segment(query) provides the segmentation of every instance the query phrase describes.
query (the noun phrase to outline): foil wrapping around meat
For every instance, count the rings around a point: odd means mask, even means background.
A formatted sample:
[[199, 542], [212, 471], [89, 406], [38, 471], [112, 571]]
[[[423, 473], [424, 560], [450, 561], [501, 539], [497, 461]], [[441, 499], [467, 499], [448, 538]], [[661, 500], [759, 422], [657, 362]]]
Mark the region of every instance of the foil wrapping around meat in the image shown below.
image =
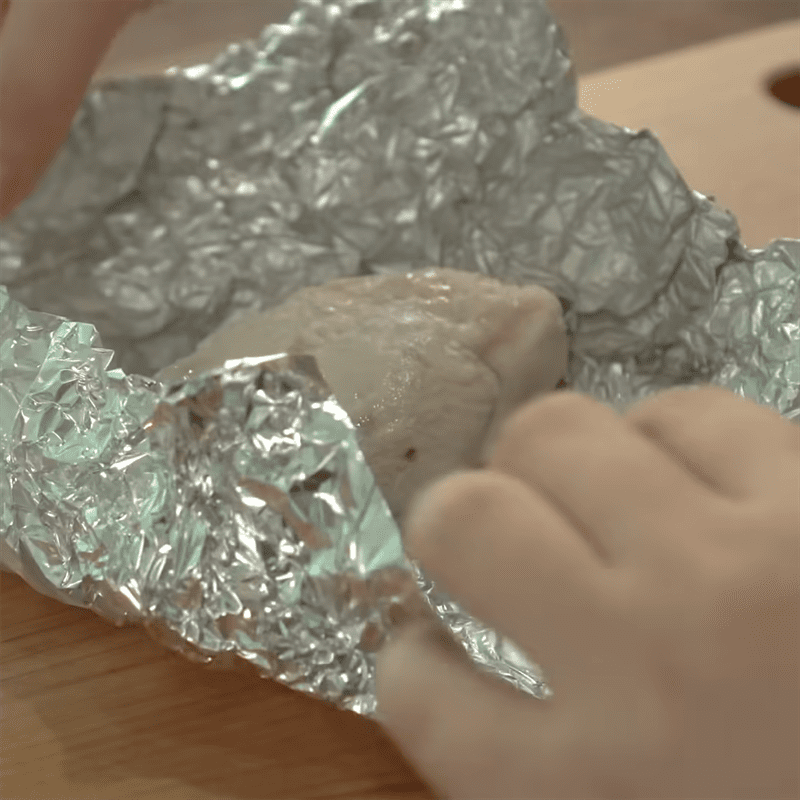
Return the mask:
[[39, 188], [3, 225], [0, 240], [0, 359], [0, 563], [44, 594], [87, 608], [118, 624], [142, 623], [159, 641], [209, 665], [250, 662], [264, 675], [366, 715], [375, 715], [374, 654], [394, 624], [432, 613], [456, 634], [481, 668], [540, 698], [551, 695], [543, 672], [509, 641], [463, 611], [405, 558], [399, 530], [358, 447], [352, 426], [310, 358], [288, 356], [235, 362], [183, 384], [163, 385], [151, 378], [241, 311], [271, 308], [298, 288], [336, 278], [447, 266], [548, 288], [561, 298], [572, 341], [568, 385], [619, 410], [666, 387], [717, 383], [796, 420], [800, 419], [800, 241], [783, 239], [757, 251], [745, 248], [733, 215], [686, 185], [655, 136], [596, 120], [577, 109], [575, 78], [562, 33], [542, 0], [303, 0], [286, 25], [269, 26], [258, 40], [232, 46], [212, 63], [158, 77], [109, 82], [88, 94], [67, 141]]

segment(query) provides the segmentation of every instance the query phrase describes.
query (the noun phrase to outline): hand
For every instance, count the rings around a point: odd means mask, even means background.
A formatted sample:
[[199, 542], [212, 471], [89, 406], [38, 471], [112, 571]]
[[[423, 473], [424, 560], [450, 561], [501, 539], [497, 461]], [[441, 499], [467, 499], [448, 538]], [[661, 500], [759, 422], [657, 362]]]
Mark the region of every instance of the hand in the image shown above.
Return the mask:
[[557, 392], [518, 411], [503, 429], [486, 470], [454, 475], [433, 486], [411, 510], [406, 529], [406, 547], [435, 581], [476, 616], [508, 636], [544, 668], [555, 697], [539, 701], [478, 672], [419, 627], [400, 634], [378, 657], [378, 701], [387, 729], [425, 779], [441, 794], [455, 798], [610, 798], [720, 798], [797, 798], [800, 791], [800, 677], [798, 671], [798, 602], [800, 586], [800, 429], [774, 412], [717, 387], [663, 392], [638, 404], [622, 416], [583, 395]]
[[69, 132], [73, 119], [95, 71], [116, 34], [134, 13], [150, 5], [152, 0], [2, 0], [0, 15], [0, 218], [5, 217], [34, 189]]

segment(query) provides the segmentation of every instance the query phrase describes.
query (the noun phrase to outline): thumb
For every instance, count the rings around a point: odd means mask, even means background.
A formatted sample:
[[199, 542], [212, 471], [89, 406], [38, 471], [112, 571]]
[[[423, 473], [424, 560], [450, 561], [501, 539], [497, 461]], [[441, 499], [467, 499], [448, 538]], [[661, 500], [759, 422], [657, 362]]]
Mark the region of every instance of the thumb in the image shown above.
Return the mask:
[[0, 218], [11, 212], [33, 189], [47, 168], [69, 131], [72, 121], [95, 71], [116, 34], [132, 15], [150, 4], [139, 0], [12, 0], [3, 21], [0, 43]]
[[467, 798], [548, 798], [582, 796], [576, 784], [569, 780], [576, 767], [564, 758], [567, 717], [556, 700], [540, 701], [478, 671], [443, 630], [422, 624], [408, 627], [387, 643], [377, 659], [377, 692], [379, 720], [419, 774], [440, 797]]

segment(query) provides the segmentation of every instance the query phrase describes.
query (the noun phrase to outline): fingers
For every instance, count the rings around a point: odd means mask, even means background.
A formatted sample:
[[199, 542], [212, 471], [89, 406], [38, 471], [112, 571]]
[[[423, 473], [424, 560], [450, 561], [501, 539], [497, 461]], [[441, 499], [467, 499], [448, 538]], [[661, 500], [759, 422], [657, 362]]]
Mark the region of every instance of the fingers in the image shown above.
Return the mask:
[[420, 560], [427, 574], [477, 618], [503, 632], [545, 668], [555, 693], [581, 684], [585, 678], [585, 659], [598, 635], [596, 622], [602, 596], [601, 583], [609, 578], [598, 557], [584, 539], [549, 506], [516, 480], [487, 471], [457, 474], [434, 485], [419, 498], [408, 514], [404, 539], [409, 555]]
[[786, 489], [781, 480], [793, 477], [797, 492], [797, 475], [790, 470], [776, 468], [783, 454], [792, 453], [796, 462], [800, 447], [800, 427], [782, 418], [776, 411], [745, 400], [732, 392], [713, 385], [697, 390], [672, 390], [652, 396], [632, 407], [626, 414], [626, 421], [659, 447], [672, 459], [714, 491], [733, 500], [752, 499], [755, 495], [770, 496], [772, 489]]
[[[384, 726], [425, 780], [436, 790], [437, 796], [457, 799], [572, 797], [584, 796], [570, 779], [577, 769], [564, 754], [570, 752], [567, 716], [557, 699], [544, 702], [527, 696], [484, 676], [427, 639], [428, 629], [421, 626], [406, 632], [385, 647], [378, 656], [377, 677], [378, 710]], [[556, 785], [561, 793], [552, 793]]]
[[488, 462], [489, 467], [533, 487], [575, 528], [598, 540], [605, 549], [612, 565], [630, 563], [645, 549], [652, 549], [653, 535], [663, 538], [664, 519], [677, 526], [700, 518], [723, 499], [711, 489], [698, 482], [695, 476], [613, 411], [588, 397], [572, 392], [552, 393], [517, 412], [504, 427]]
[[17, 0], [10, 4], [2, 29], [2, 45], [0, 49], [0, 217], [5, 216], [29, 194], [43, 174], [65, 138], [93, 74], [117, 32], [132, 14], [145, 6], [140, 0]]

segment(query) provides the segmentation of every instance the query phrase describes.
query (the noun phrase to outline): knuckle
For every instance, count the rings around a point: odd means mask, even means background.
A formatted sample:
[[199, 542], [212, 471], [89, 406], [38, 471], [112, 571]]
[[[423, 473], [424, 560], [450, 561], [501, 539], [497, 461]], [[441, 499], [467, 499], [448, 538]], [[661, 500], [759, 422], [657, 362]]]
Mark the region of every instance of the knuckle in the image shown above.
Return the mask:
[[564, 391], [549, 394], [516, 410], [505, 422], [500, 431], [497, 444], [497, 452], [513, 451], [520, 441], [528, 442], [532, 438], [575, 428], [575, 421], [596, 405], [596, 401], [576, 392]]
[[440, 550], [447, 550], [451, 546], [451, 539], [485, 520], [502, 502], [502, 490], [500, 477], [487, 472], [465, 472], [452, 475], [429, 488], [414, 503], [408, 516], [406, 531], [408, 549], [414, 556], [424, 560], [433, 556]]
[[625, 416], [633, 421], [647, 421], [655, 423], [673, 417], [676, 412], [681, 413], [690, 409], [707, 409], [713, 405], [718, 411], [720, 401], [728, 401], [740, 399], [735, 393], [715, 385], [704, 385], [699, 387], [685, 386], [675, 387], [658, 392], [643, 399], [631, 406], [627, 411]]
[[698, 390], [688, 390], [684, 388], [675, 388], [650, 396], [629, 409], [625, 415], [626, 422], [644, 434], [667, 442], [696, 440], [694, 436], [699, 435], [701, 441], [736, 441], [736, 437], [730, 438], [739, 425], [741, 411], [731, 405], [729, 398], [736, 396], [720, 387], [705, 387]]
[[684, 407], [688, 405], [695, 405], [703, 400], [703, 395], [709, 390], [705, 389], [693, 390], [681, 387], [677, 387], [658, 392], [645, 398], [632, 406], [627, 412], [627, 416], [632, 418], [647, 417], [657, 417], [661, 412], [679, 407]]
[[472, 473], [454, 476], [451, 481], [443, 486], [442, 501], [442, 511], [447, 518], [455, 521], [459, 524], [477, 520], [484, 516], [500, 503], [500, 489], [497, 479], [491, 474]]

